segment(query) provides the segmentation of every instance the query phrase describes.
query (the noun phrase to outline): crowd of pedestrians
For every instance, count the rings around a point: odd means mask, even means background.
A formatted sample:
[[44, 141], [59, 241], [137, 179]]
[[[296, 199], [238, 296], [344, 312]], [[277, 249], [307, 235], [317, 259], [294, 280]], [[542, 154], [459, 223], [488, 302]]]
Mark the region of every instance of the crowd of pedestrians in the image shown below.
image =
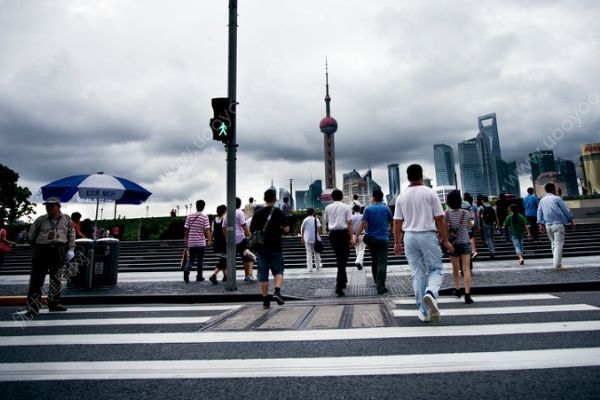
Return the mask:
[[[468, 304], [472, 303], [471, 290], [473, 285], [472, 260], [478, 256], [477, 238], [486, 243], [491, 259], [495, 256], [495, 235], [513, 242], [518, 264], [525, 264], [523, 245], [526, 237], [533, 241], [539, 241], [539, 233], [546, 233], [550, 239], [554, 269], [563, 272], [562, 255], [566, 224], [575, 227], [572, 214], [552, 183], [545, 185], [546, 194], [540, 201], [530, 187], [521, 207], [502, 194], [494, 206], [486, 195], [478, 195], [476, 204], [472, 195], [454, 190], [447, 195], [445, 212], [436, 192], [423, 184], [423, 171], [421, 165], [413, 164], [407, 168], [408, 187], [396, 199], [392, 207], [385, 204], [382, 190], [373, 190], [370, 204], [364, 207], [355, 195], [350, 205], [343, 202], [343, 192], [337, 189], [332, 192], [332, 203], [326, 206], [321, 220], [318, 211], [310, 207], [300, 225], [299, 235], [306, 252], [306, 268], [309, 273], [322, 269], [323, 233], [327, 231], [336, 266], [335, 294], [339, 297], [345, 296], [348, 282], [347, 269], [351, 248], [355, 248], [354, 266], [359, 270], [363, 269], [365, 250], [368, 246], [371, 257], [371, 274], [378, 294], [383, 295], [389, 291], [386, 285], [390, 231], [393, 235], [394, 254], [405, 255], [409, 264], [419, 319], [424, 322], [439, 320], [441, 315], [437, 300], [443, 276], [442, 257], [444, 253], [450, 257], [454, 287], [453, 294]], [[276, 192], [270, 189], [264, 192], [264, 206], [258, 206], [252, 197], [242, 210], [242, 201], [237, 197], [234, 226], [236, 255], [243, 261], [245, 282], [258, 282], [264, 308], [269, 309], [272, 301], [284, 305], [282, 292], [284, 269], [282, 236], [293, 231], [293, 215], [288, 198], [284, 198], [281, 208], [276, 207]], [[36, 219], [26, 234], [34, 247], [31, 275], [27, 298], [28, 314], [37, 315], [40, 311], [42, 287], [46, 274], [50, 273], [50, 290], [48, 304], [50, 311], [66, 311], [60, 302], [60, 268], [72, 258], [76, 238], [88, 238], [92, 233], [77, 211], [70, 216], [60, 213], [60, 199], [50, 197], [45, 203], [47, 214]], [[183, 280], [188, 284], [192, 270], [196, 270], [195, 281], [204, 281], [204, 260], [207, 247], [212, 247], [219, 260], [208, 280], [217, 285], [219, 273], [223, 274], [222, 282], [227, 281], [227, 206], [219, 205], [212, 221], [204, 211], [206, 203], [198, 199], [195, 211], [185, 218], [184, 255], [182, 260]], [[0, 246], [8, 251], [15, 244], [7, 240], [6, 229], [0, 225]], [[269, 295], [269, 271], [274, 278], [274, 291]], [[0, 267], [6, 252], [0, 251]], [[257, 279], [253, 275], [256, 263]]]

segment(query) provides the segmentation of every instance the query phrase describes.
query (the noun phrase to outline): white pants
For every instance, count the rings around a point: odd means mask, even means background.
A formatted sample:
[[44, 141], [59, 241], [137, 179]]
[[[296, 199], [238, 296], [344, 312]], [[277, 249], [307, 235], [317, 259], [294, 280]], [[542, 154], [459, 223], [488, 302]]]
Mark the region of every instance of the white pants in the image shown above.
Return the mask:
[[546, 226], [546, 231], [551, 243], [552, 252], [553, 256], [553, 264], [556, 269], [562, 265], [562, 257], [565, 235], [565, 226], [562, 224], [551, 224]]
[[313, 256], [314, 258], [314, 263], [316, 268], [319, 269], [322, 267], [321, 261], [321, 257], [320, 253], [315, 252], [314, 249], [314, 243], [311, 243], [305, 242], [306, 253], [307, 269], [308, 270], [312, 270], [313, 266]]
[[361, 235], [360, 237], [360, 241], [357, 242], [355, 246], [356, 256], [355, 264], [359, 264], [362, 265], [363, 263], [364, 255], [366, 247], [366, 246], [363, 240], [365, 235]]

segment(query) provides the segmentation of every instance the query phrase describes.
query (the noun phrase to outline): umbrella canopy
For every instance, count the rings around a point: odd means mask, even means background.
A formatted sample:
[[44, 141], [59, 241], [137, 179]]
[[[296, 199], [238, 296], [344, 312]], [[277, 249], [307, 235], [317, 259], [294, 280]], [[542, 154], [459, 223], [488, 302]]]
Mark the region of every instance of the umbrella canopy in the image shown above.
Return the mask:
[[126, 179], [109, 175], [100, 172], [95, 174], [70, 176], [53, 182], [46, 185], [41, 188], [43, 198], [56, 197], [60, 198], [61, 202], [69, 202], [77, 193], [80, 199], [106, 201], [114, 201], [118, 204], [142, 204], [152, 193], [135, 183]]

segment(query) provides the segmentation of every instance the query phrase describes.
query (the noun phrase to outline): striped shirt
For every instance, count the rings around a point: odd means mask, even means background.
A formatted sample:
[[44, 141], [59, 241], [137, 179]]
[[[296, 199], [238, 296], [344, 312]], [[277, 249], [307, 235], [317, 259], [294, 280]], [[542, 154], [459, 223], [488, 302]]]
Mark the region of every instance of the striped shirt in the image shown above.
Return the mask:
[[209, 219], [206, 215], [200, 212], [196, 212], [187, 216], [186, 221], [184, 226], [188, 231], [188, 237], [187, 246], [188, 248], [195, 247], [205, 247], [207, 244], [205, 233], [205, 229], [206, 230], [210, 229]]
[[454, 243], [460, 244], [464, 244], [469, 243], [470, 239], [468, 233], [468, 224], [471, 217], [470, 212], [461, 208], [456, 210], [448, 210], [446, 213], [446, 219], [449, 229], [456, 232], [456, 238]]

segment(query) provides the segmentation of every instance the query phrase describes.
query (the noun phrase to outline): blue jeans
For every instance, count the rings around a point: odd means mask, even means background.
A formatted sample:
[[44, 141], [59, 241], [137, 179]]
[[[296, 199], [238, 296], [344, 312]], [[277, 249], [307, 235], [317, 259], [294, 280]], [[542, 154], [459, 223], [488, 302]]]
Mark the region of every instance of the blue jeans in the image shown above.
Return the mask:
[[489, 225], [485, 223], [482, 224], [482, 225], [484, 237], [489, 251], [491, 254], [495, 253], [494, 238], [495, 225]]
[[269, 270], [272, 272], [273, 276], [279, 275], [283, 275], [284, 271], [284, 261], [282, 253], [276, 253], [268, 251], [259, 251], [257, 255], [258, 263], [257, 270], [258, 282], [268, 282], [268, 278]]
[[442, 252], [440, 246], [437, 232], [406, 232], [404, 236], [404, 244], [405, 254], [410, 266], [413, 279], [413, 286], [415, 294], [416, 303], [420, 310], [424, 315], [428, 315], [428, 309], [423, 303], [422, 299], [427, 291], [431, 291], [437, 300], [439, 290], [442, 283], [443, 275]]
[[511, 235], [511, 239], [514, 245], [515, 249], [517, 255], [522, 255], [523, 253], [523, 236], [521, 235]]
[[189, 258], [186, 270], [189, 271], [193, 269], [195, 263], [197, 262], [197, 271], [200, 276], [202, 275], [203, 264], [206, 247], [191, 247], [187, 250], [189, 250]]

